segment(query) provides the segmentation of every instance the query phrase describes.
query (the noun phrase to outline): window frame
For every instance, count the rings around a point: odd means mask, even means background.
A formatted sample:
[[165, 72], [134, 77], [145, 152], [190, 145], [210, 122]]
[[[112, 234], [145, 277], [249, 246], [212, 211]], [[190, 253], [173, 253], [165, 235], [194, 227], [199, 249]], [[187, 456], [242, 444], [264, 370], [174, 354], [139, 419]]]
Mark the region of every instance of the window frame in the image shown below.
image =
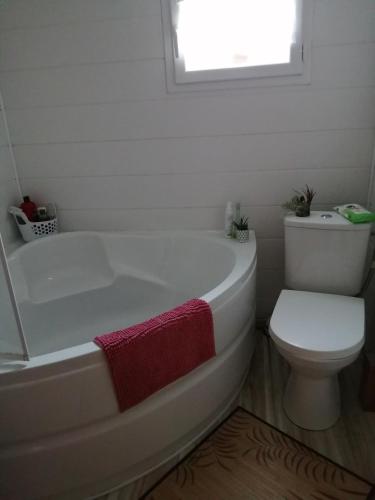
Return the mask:
[[312, 13], [312, 0], [297, 0], [297, 16], [298, 22], [296, 32], [296, 42], [292, 48], [291, 63], [246, 67], [185, 72], [183, 58], [178, 56], [175, 25], [176, 7], [178, 0], [161, 0], [163, 33], [167, 83], [167, 92], [187, 92], [191, 91], [272, 86], [300, 84], [310, 84], [311, 50]]

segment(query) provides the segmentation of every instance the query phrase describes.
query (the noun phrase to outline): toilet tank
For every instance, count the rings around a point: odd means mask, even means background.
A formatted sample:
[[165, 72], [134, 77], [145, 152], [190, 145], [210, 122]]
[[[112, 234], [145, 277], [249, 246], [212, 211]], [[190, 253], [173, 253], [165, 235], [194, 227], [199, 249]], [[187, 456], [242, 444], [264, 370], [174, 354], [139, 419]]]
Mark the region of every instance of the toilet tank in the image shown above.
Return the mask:
[[327, 211], [312, 211], [310, 217], [298, 217], [291, 215], [284, 217], [285, 241], [285, 274], [286, 286], [292, 289], [354, 296], [360, 292], [362, 285], [371, 226], [370, 224], [353, 224], [335, 212]]

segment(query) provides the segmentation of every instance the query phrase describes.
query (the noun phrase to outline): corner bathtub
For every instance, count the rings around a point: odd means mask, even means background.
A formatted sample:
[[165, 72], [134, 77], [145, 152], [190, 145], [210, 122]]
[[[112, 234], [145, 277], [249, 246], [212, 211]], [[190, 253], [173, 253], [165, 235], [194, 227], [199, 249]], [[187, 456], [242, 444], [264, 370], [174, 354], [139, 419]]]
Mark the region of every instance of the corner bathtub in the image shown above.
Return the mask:
[[[235, 402], [248, 369], [254, 346], [256, 244], [253, 232], [248, 243], [226, 240], [219, 232], [173, 231], [167, 232], [118, 233], [74, 232], [48, 237], [23, 246], [10, 256], [9, 262], [31, 356], [31, 361], [3, 362], [0, 367], [0, 497], [6, 499], [58, 498], [71, 500], [92, 497], [133, 481], [149, 473], [190, 447], [226, 415]], [[91, 341], [96, 335], [123, 328], [174, 307], [192, 297], [201, 297], [209, 303], [213, 312], [215, 341], [217, 356], [124, 413], [120, 414], [103, 352]]]

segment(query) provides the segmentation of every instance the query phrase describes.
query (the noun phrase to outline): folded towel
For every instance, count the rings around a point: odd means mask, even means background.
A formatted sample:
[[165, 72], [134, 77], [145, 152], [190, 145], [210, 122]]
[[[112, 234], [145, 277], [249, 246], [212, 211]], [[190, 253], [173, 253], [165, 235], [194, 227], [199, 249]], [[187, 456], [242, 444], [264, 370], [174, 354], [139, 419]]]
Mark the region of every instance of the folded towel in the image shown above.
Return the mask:
[[210, 307], [206, 302], [200, 299], [192, 299], [177, 307], [158, 316], [141, 323], [122, 330], [95, 337], [95, 343], [102, 348], [108, 363], [121, 412], [140, 402], [153, 393], [189, 372], [215, 355], [215, 351], [212, 314]]

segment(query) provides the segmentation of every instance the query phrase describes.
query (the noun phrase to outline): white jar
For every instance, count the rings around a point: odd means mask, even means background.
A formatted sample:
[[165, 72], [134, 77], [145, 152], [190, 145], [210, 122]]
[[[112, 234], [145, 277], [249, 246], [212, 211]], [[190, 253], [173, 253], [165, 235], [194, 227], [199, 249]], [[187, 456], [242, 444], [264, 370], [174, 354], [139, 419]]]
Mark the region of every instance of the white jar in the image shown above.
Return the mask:
[[234, 207], [233, 202], [228, 201], [226, 206], [225, 213], [225, 237], [228, 238], [232, 238], [233, 225], [234, 217]]

